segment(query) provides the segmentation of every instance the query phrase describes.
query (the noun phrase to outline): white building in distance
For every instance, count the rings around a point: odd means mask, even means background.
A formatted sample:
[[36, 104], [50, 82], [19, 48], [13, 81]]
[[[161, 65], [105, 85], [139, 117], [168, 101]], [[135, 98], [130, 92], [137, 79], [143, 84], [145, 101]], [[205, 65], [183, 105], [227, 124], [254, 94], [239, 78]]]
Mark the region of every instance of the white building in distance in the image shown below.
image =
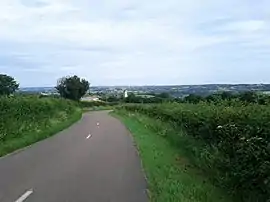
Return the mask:
[[126, 98], [128, 97], [128, 93], [127, 90], [124, 90], [123, 97]]

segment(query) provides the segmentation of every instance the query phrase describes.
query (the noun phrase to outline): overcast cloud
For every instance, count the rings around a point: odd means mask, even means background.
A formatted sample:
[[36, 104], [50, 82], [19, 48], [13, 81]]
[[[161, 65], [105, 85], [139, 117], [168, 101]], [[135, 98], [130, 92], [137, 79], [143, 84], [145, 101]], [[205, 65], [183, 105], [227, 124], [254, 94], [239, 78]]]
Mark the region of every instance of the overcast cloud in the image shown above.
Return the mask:
[[150, 0], [53, 0], [0, 0], [0, 72], [12, 75], [24, 86], [54, 86], [58, 77], [76, 74], [87, 79], [94, 85], [129, 85], [162, 84], [191, 84], [214, 83], [269, 83], [270, 75], [270, 0], [219, 0], [168, 0], [164, 1]]

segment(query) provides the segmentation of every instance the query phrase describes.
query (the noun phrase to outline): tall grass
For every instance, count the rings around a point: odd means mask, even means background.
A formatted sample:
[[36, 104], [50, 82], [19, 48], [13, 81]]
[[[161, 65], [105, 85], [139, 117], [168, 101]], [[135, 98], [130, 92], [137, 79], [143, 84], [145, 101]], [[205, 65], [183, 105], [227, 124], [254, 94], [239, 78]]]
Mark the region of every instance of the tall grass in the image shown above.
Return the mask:
[[[201, 150], [201, 154], [208, 160], [205, 165], [200, 165], [204, 170], [208, 171], [219, 185], [227, 188], [236, 195], [239, 195], [242, 201], [267, 201], [270, 197], [270, 124], [270, 110], [269, 106], [264, 106], [255, 104], [243, 105], [239, 102], [231, 105], [222, 102], [218, 104], [201, 103], [199, 104], [184, 104], [170, 103], [154, 105], [128, 105], [124, 107], [126, 110], [139, 112], [156, 118], [165, 122], [170, 122], [173, 126], [186, 131], [188, 135], [191, 135], [202, 140], [212, 148], [212, 154]], [[177, 139], [173, 140], [177, 143]]]
[[[201, 142], [190, 136], [187, 136], [183, 131], [175, 130], [170, 124], [163, 121], [155, 119], [139, 113], [129, 112], [125, 110], [117, 110], [112, 114], [123, 122], [131, 132], [140, 156], [147, 179], [148, 184], [150, 201], [155, 202], [218, 202], [226, 202], [234, 200], [227, 195], [225, 191], [213, 185], [212, 181], [201, 170], [197, 168], [191, 158], [193, 155], [193, 151], [196, 151], [205, 149]], [[177, 136], [177, 144], [175, 144], [176, 138]]]
[[34, 142], [42, 139], [51, 135], [58, 130], [62, 129], [76, 120], [80, 119], [81, 113], [77, 104], [67, 100], [50, 98], [40, 98], [31, 96], [27, 97], [17, 96], [12, 98], [0, 98], [0, 156], [19, 148], [30, 144]]

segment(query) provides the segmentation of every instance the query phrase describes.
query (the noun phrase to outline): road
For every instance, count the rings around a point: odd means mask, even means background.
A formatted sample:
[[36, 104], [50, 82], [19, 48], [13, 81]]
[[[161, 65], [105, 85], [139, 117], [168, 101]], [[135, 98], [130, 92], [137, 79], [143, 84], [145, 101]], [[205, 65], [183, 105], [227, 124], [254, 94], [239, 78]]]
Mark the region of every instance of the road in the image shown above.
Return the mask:
[[108, 112], [93, 112], [84, 114], [80, 121], [69, 128], [50, 138], [35, 144], [19, 152], [0, 158], [0, 202], [106, 202], [144, 202], [148, 201], [146, 189], [147, 185], [143, 174], [139, 157], [131, 137], [125, 127], [116, 119], [108, 115]]

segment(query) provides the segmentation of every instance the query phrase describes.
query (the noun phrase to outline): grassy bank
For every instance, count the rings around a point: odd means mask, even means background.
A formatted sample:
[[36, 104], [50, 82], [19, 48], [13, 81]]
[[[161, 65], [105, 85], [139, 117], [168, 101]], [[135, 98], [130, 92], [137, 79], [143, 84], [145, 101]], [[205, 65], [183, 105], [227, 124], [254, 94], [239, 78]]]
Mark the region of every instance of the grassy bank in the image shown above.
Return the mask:
[[[204, 145], [193, 138], [180, 131], [177, 131], [168, 124], [157, 119], [153, 119], [138, 113], [118, 110], [113, 114], [117, 117], [126, 125], [133, 135], [134, 140], [136, 144], [142, 160], [144, 169], [148, 180], [151, 202], [174, 202], [178, 201], [185, 202], [212, 202], [221, 201], [225, 202], [232, 201], [223, 191], [214, 186], [201, 170], [193, 163], [194, 154], [204, 149]], [[177, 147], [173, 139], [166, 138], [167, 136], [176, 137], [182, 137], [178, 139]], [[182, 148], [178, 146], [182, 144]]]
[[[176, 130], [184, 130], [187, 135], [201, 142], [205, 145], [205, 149], [199, 149], [195, 148], [193, 153], [195, 154], [193, 161], [201, 169], [210, 176], [215, 184], [227, 190], [242, 201], [253, 201], [263, 202], [268, 200], [270, 196], [270, 163], [269, 159], [270, 153], [270, 130], [269, 126], [270, 116], [270, 109], [268, 105], [248, 104], [236, 101], [230, 103], [221, 101], [217, 103], [209, 103], [189, 104], [167, 103], [152, 105], [127, 105], [122, 107], [130, 112], [137, 112], [169, 124]], [[181, 143], [182, 137], [169, 134], [166, 138], [174, 143], [179, 148], [183, 146]]]
[[28, 97], [16, 97], [12, 98], [0, 98], [0, 157], [11, 152], [29, 145], [53, 135], [69, 126], [81, 118], [82, 113], [78, 105], [70, 101], [60, 99]]

